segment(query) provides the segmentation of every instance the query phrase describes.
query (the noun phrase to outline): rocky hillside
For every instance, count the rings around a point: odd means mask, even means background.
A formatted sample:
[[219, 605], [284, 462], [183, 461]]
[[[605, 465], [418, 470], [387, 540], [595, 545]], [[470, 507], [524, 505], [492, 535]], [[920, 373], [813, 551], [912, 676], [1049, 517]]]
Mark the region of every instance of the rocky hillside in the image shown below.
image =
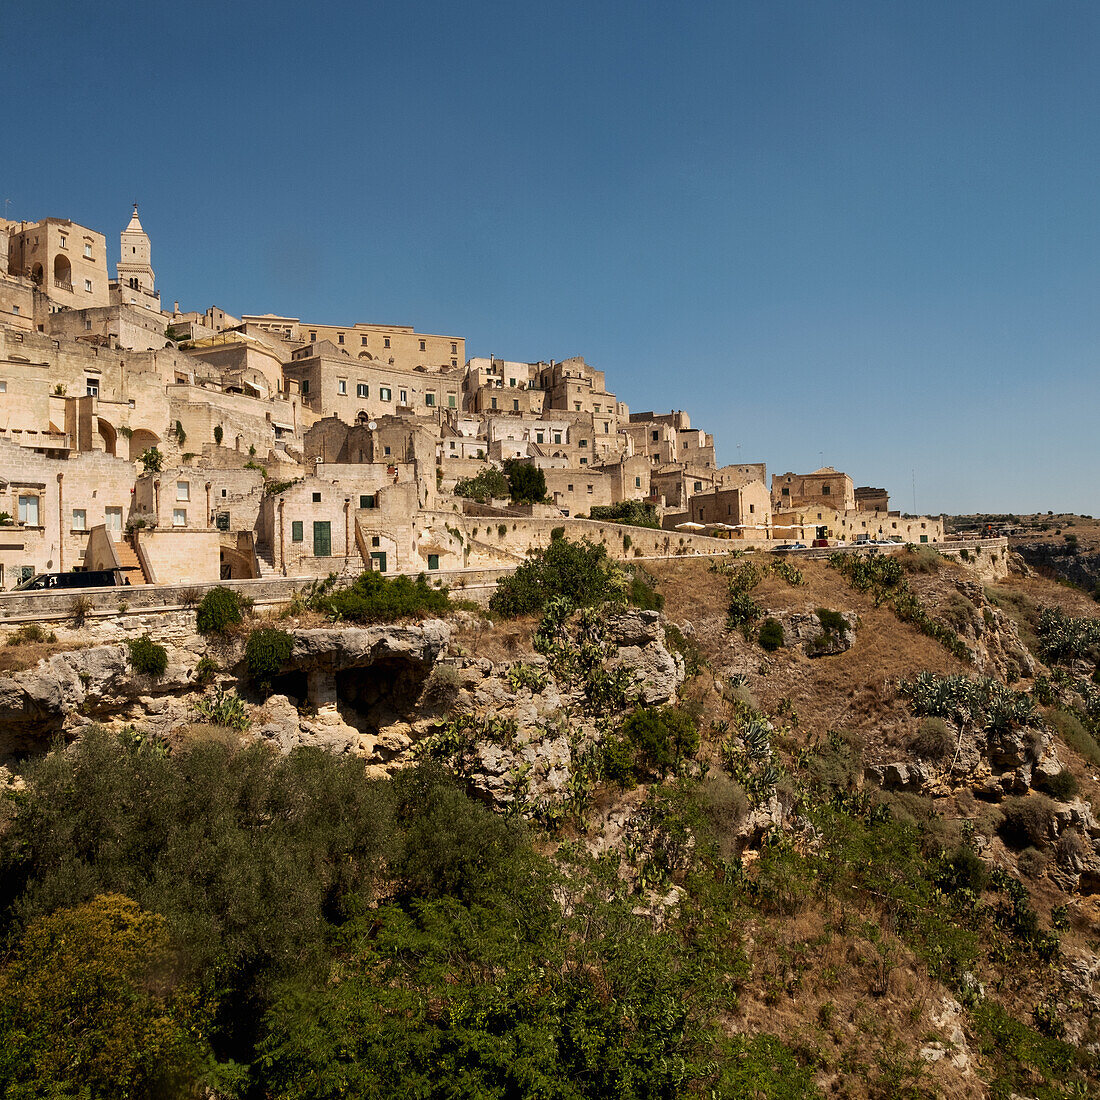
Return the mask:
[[[620, 1066], [618, 1096], [1088, 1096], [1100, 1087], [1100, 874], [1099, 621], [1089, 597], [1023, 570], [986, 584], [981, 570], [921, 548], [886, 559], [666, 561], [627, 577], [604, 561], [592, 585], [542, 585], [535, 609], [518, 602], [491, 618], [470, 608], [373, 626], [329, 622], [324, 603], [200, 634], [195, 612], [12, 635], [0, 661], [0, 725], [10, 788], [0, 871], [15, 952], [0, 991], [0, 1023], [32, 950], [24, 936], [118, 894], [139, 913], [161, 914], [187, 996], [217, 972], [233, 987], [204, 1010], [202, 1057], [184, 1075], [223, 1095], [337, 1095], [339, 1080], [365, 1082], [374, 1042], [399, 1045], [408, 1073], [369, 1078], [388, 1095], [410, 1087], [421, 1057], [447, 1067], [442, 1080], [424, 1077], [418, 1095], [537, 1093], [531, 1042], [540, 1035], [539, 1072], [571, 1083], [545, 1095], [608, 1095], [575, 1047], [583, 1031], [598, 1063]], [[249, 782], [284, 787], [296, 773], [315, 806], [363, 781], [405, 807], [366, 864], [347, 801], [309, 881], [328, 883], [309, 935], [325, 946], [307, 976], [279, 937], [222, 960], [196, 963], [193, 934], [207, 905], [160, 886], [174, 825], [130, 863], [100, 841], [80, 840], [80, 867], [48, 855], [74, 827], [74, 774], [111, 775], [112, 806], [127, 807], [129, 784], [175, 785], [172, 805], [184, 805], [210, 752], [226, 776], [265, 763]], [[258, 871], [283, 882], [266, 835], [301, 800], [281, 793], [252, 827]], [[513, 958], [488, 957], [474, 930], [490, 911], [512, 922]], [[218, 937], [241, 917], [236, 877], [223, 888]], [[412, 1012], [425, 1050], [387, 1033], [386, 1022]], [[340, 770], [318, 786], [303, 763], [315, 749]], [[470, 1045], [457, 1049], [457, 987], [481, 1015], [460, 1017]], [[262, 1011], [244, 1031], [224, 1014], [254, 1000]], [[435, 954], [460, 928], [467, 945]], [[299, 908], [284, 923], [305, 935]], [[295, 1014], [308, 1001], [309, 1035]], [[543, 881], [537, 905], [522, 891]]]

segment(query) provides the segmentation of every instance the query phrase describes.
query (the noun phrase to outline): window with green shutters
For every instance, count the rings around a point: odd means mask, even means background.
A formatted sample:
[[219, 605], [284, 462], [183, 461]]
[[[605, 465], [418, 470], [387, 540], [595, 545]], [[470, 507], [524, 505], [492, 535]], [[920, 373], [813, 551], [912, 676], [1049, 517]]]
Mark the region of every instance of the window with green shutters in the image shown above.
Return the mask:
[[292, 542], [302, 542], [304, 538], [304, 528], [303, 521], [292, 521]]
[[364, 494], [359, 496], [359, 507], [362, 509], [371, 509], [375, 507], [375, 495]]
[[436, 554], [428, 554], [428, 570], [438, 570], [439, 566], [439, 556]]

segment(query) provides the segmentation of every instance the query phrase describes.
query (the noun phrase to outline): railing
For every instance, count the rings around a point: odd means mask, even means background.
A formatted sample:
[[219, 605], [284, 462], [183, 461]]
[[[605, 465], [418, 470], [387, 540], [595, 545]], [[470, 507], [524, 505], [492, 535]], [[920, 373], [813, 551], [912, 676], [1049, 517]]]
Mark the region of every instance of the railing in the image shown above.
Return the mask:
[[54, 279], [54, 284], [56, 288], [64, 290], [71, 293], [73, 290], [73, 283], [57, 279]]

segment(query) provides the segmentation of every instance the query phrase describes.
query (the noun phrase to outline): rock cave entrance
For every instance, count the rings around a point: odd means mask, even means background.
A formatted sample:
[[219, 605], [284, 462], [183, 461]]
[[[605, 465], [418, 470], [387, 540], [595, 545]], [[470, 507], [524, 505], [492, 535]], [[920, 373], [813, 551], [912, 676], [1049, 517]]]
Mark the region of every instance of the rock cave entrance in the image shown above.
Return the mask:
[[344, 669], [335, 674], [336, 699], [347, 721], [366, 732], [411, 716], [430, 670], [430, 665], [423, 662], [397, 658], [388, 658], [368, 666]]
[[308, 675], [304, 669], [295, 669], [272, 677], [270, 694], [281, 694], [294, 702], [300, 707], [306, 705], [309, 699], [308, 682]]

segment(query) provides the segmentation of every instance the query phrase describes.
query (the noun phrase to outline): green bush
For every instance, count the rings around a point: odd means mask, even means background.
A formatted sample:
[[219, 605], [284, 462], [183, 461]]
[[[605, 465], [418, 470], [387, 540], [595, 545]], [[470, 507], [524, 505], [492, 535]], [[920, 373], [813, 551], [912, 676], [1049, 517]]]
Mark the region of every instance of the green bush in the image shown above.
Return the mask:
[[162, 471], [164, 455], [155, 447], [145, 450], [139, 458], [146, 474]]
[[459, 480], [455, 487], [454, 494], [486, 505], [491, 499], [502, 499], [508, 496], [508, 482], [503, 473], [495, 467], [489, 467], [478, 473], [475, 477]]
[[608, 600], [623, 602], [627, 588], [626, 575], [608, 557], [605, 546], [585, 540], [577, 543], [562, 537], [552, 540], [547, 547], [538, 550], [510, 576], [501, 579], [489, 605], [491, 612], [510, 618], [520, 615], [540, 613], [553, 598], [564, 597], [574, 607], [592, 606]]
[[1100, 748], [1093, 736], [1085, 727], [1078, 715], [1069, 710], [1059, 708], [1047, 714], [1047, 720], [1066, 744], [1077, 752], [1093, 766], [1100, 767]]
[[926, 717], [921, 720], [917, 732], [909, 742], [909, 750], [920, 759], [935, 761], [944, 761], [954, 754], [956, 743], [956, 737], [943, 718], [937, 717]]
[[659, 529], [660, 521], [655, 504], [641, 501], [628, 500], [607, 506], [593, 505], [589, 512], [590, 519], [626, 525]]
[[433, 588], [422, 573], [414, 580], [406, 576], [398, 576], [391, 579], [379, 572], [369, 571], [363, 573], [354, 584], [346, 588], [322, 592], [311, 598], [310, 606], [335, 619], [358, 623], [388, 622], [424, 614], [444, 614], [452, 607], [447, 587]]
[[19, 627], [13, 634], [8, 637], [6, 645], [17, 646], [28, 644], [56, 643], [57, 639], [56, 634], [52, 631], [48, 633], [37, 623], [28, 623]]
[[546, 499], [547, 491], [545, 475], [542, 469], [529, 462], [516, 459], [508, 459], [503, 466], [508, 482], [510, 497], [513, 503], [540, 503]]
[[129, 656], [131, 665], [136, 672], [156, 677], [161, 676], [166, 670], [168, 662], [166, 648], [152, 641], [147, 634], [139, 638], [128, 640]]
[[664, 596], [653, 587], [643, 578], [635, 574], [631, 579], [628, 594], [628, 599], [631, 604], [644, 610], [662, 610], [665, 602]]
[[999, 831], [1006, 844], [1018, 849], [1029, 847], [1047, 847], [1052, 843], [1055, 817], [1052, 802], [1042, 794], [1008, 798], [1001, 805], [1003, 816]]
[[1033, 786], [1058, 801], [1067, 802], [1074, 798], [1078, 792], [1078, 784], [1076, 779], [1070, 771], [1063, 769], [1052, 777], [1040, 772], [1035, 773]]
[[599, 759], [599, 775], [604, 781], [615, 784], [625, 790], [635, 786], [635, 751], [629, 740], [624, 737], [609, 736], [602, 742]]
[[646, 707], [638, 708], [627, 717], [623, 725], [623, 734], [638, 752], [643, 765], [664, 776], [698, 751], [699, 737], [697, 726], [689, 714], [678, 707], [667, 706], [662, 708]]
[[824, 633], [839, 636], [843, 636], [848, 633], [849, 627], [847, 620], [840, 612], [822, 607], [815, 610]]
[[241, 623], [243, 619], [242, 601], [237, 592], [222, 585], [209, 590], [198, 605], [196, 623], [199, 634], [225, 633], [231, 626]]
[[261, 691], [267, 690], [273, 677], [278, 674], [283, 664], [290, 656], [293, 650], [294, 638], [282, 629], [262, 628], [251, 633], [248, 639], [245, 653], [249, 676]]
[[219, 688], [212, 697], [202, 698], [194, 704], [195, 714], [206, 723], [239, 731], [245, 731], [251, 724], [246, 705], [235, 692], [228, 692]]
[[773, 652], [784, 645], [784, 632], [781, 622], [773, 617], [768, 617], [759, 629], [758, 642], [766, 651]]

